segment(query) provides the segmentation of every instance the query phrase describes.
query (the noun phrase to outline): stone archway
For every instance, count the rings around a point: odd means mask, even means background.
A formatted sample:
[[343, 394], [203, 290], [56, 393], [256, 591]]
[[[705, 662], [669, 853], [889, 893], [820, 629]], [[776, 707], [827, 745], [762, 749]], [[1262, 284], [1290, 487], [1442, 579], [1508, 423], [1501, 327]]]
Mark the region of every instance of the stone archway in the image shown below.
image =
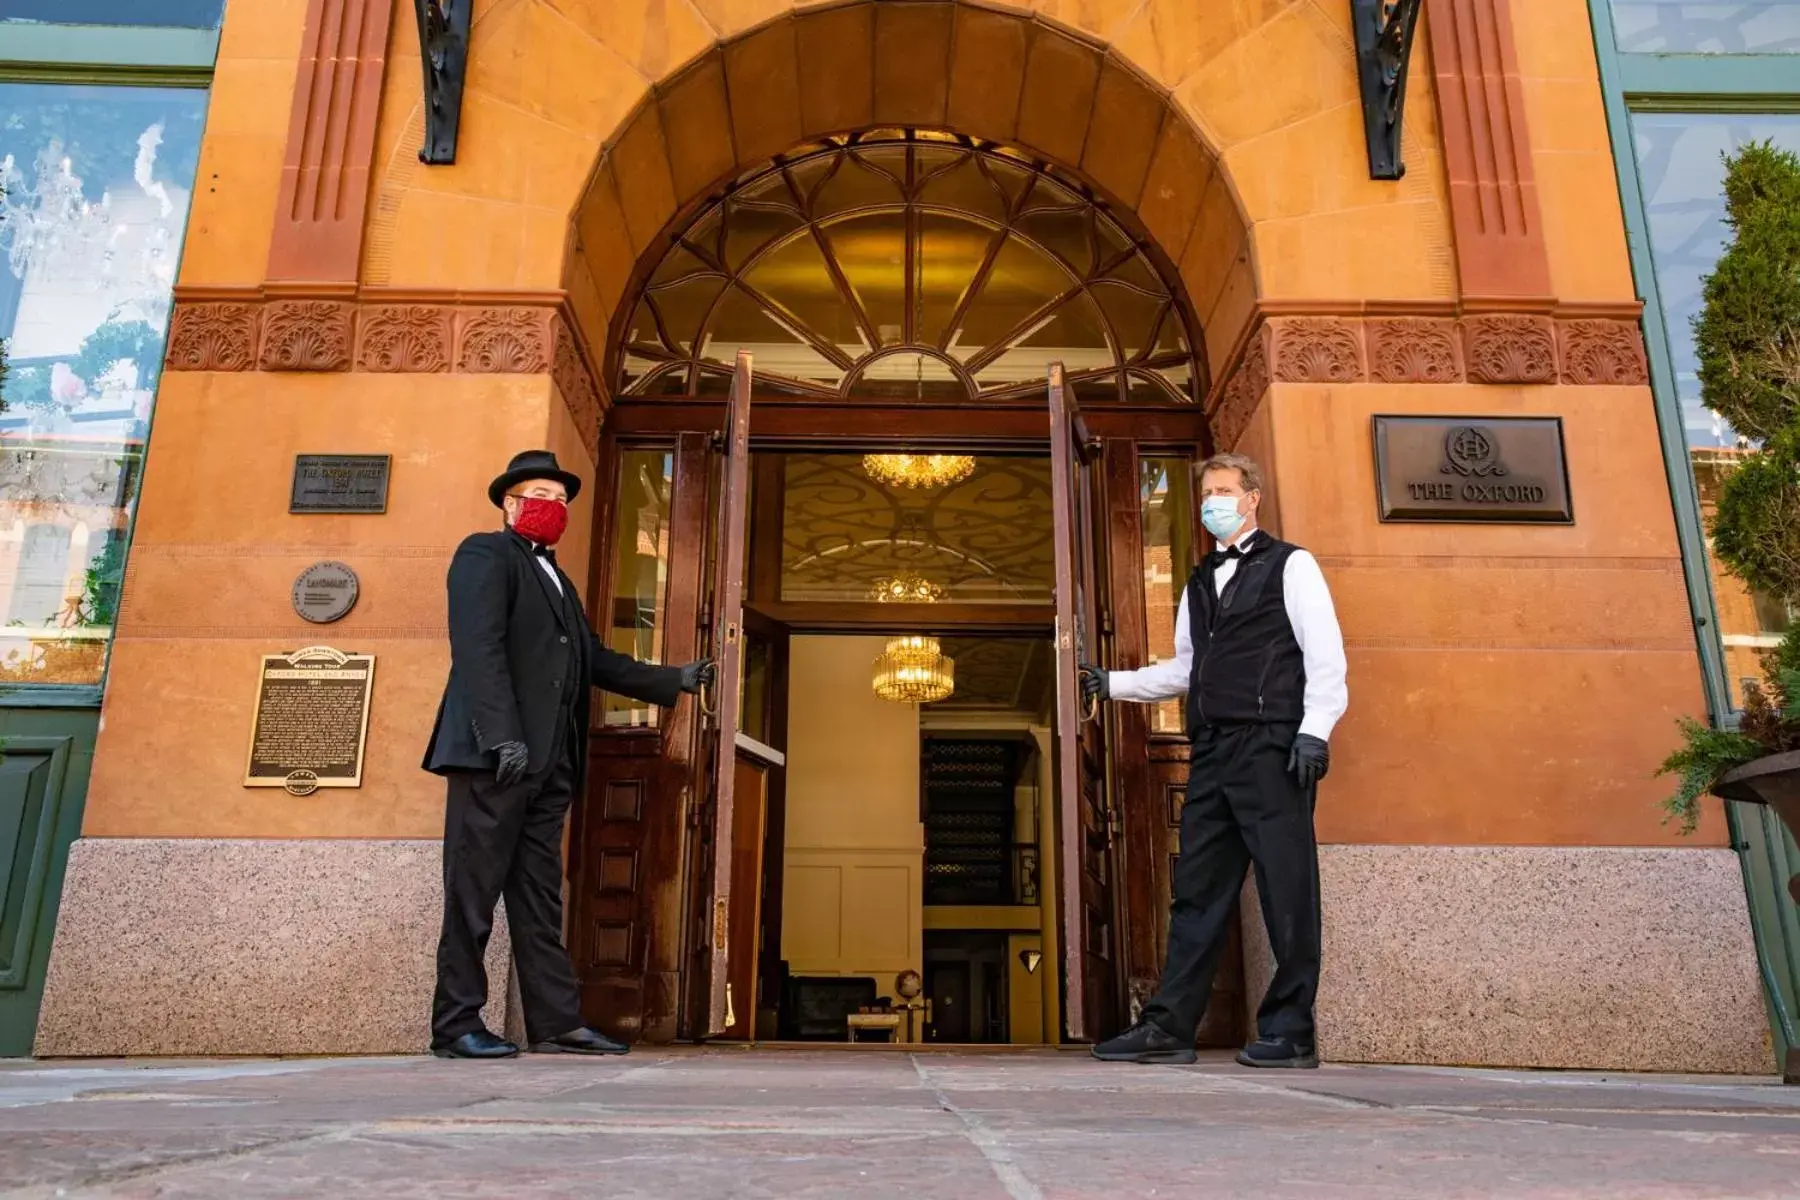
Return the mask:
[[578, 205], [565, 285], [594, 361], [602, 360], [623, 303], [700, 206], [779, 156], [831, 135], [889, 127], [946, 130], [976, 141], [1016, 147], [1087, 187], [1140, 228], [1166, 277], [1179, 282], [1205, 340], [1204, 357], [1223, 362], [1249, 318], [1255, 287], [1248, 228], [1228, 177], [1212, 149], [1172, 101], [1119, 55], [1040, 20], [947, 0], [920, 3], [855, 3], [781, 17], [709, 51], [649, 91], [601, 154]]

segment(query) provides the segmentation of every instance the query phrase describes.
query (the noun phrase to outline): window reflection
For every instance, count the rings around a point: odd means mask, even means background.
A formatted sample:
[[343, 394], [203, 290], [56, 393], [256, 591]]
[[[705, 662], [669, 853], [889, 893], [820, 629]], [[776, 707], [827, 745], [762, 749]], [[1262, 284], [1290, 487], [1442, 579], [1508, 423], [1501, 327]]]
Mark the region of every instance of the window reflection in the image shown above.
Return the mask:
[[0, 0], [0, 21], [45, 22], [86, 25], [123, 25], [215, 29], [219, 27], [225, 0]]
[[[1654, 278], [1703, 519], [1710, 523], [1722, 481], [1749, 449], [1749, 443], [1702, 403], [1691, 323], [1702, 308], [1702, 281], [1715, 265], [1730, 234], [1724, 222], [1723, 156], [1746, 142], [1768, 139], [1787, 149], [1800, 150], [1800, 115], [1766, 114], [1635, 113], [1632, 117], [1632, 130], [1647, 218]], [[1714, 560], [1709, 539], [1706, 549], [1728, 679], [1757, 678], [1761, 651], [1776, 643], [1792, 617], [1779, 602], [1752, 591]]]
[[[662, 662], [665, 627], [664, 613], [669, 560], [669, 527], [673, 456], [668, 450], [628, 450], [621, 454], [613, 543], [615, 550], [607, 644], [612, 649], [647, 662]], [[604, 698], [603, 723], [612, 727], [653, 727], [658, 724], [659, 709], [609, 692]]]
[[1611, 0], [1616, 44], [1621, 51], [1636, 53], [1783, 54], [1800, 53], [1800, 3], [1795, 0], [1762, 0], [1746, 3], [1727, 0]]
[[99, 684], [116, 610], [124, 555], [169, 318], [171, 288], [186, 220], [207, 96], [199, 90], [0, 83], [0, 329], [9, 368], [0, 396], [0, 569], [0, 683]]
[[[1191, 462], [1185, 457], [1144, 457], [1139, 460], [1140, 494], [1148, 665], [1166, 661], [1175, 657], [1175, 635], [1179, 601], [1187, 582], [1193, 557], [1193, 511], [1191, 487]], [[1183, 703], [1177, 698], [1156, 704], [1152, 709], [1151, 728], [1153, 733], [1182, 733]]]

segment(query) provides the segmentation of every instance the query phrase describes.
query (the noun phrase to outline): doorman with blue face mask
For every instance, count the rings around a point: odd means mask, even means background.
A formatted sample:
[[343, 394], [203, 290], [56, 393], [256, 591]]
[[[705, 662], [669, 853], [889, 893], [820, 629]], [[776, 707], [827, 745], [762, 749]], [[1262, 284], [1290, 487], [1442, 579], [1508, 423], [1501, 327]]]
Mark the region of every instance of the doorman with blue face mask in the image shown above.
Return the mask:
[[1158, 990], [1132, 1028], [1094, 1047], [1094, 1056], [1107, 1061], [1190, 1063], [1230, 917], [1248, 868], [1253, 867], [1276, 970], [1258, 1012], [1256, 1039], [1239, 1053], [1238, 1062], [1252, 1067], [1317, 1067], [1314, 1006], [1320, 971], [1321, 920], [1314, 812], [1317, 785], [1329, 769], [1329, 736], [1348, 705], [1342, 635], [1320, 566], [1308, 552], [1259, 530], [1256, 518], [1262, 495], [1261, 471], [1249, 457], [1223, 453], [1200, 465], [1201, 521], [1219, 545], [1191, 574], [1177, 611], [1175, 657], [1139, 670], [1109, 671], [1083, 664], [1083, 690], [1095, 698], [1154, 703], [1186, 693], [1186, 727], [1193, 745], [1174, 878], [1165, 970]]

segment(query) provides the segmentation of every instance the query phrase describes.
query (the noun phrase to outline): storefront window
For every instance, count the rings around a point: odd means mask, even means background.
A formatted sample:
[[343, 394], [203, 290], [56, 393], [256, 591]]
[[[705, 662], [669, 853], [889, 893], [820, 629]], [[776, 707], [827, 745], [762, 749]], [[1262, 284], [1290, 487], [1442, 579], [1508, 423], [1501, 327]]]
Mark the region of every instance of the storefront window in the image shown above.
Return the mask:
[[1800, 3], [1795, 0], [1761, 0], [1755, 3], [1720, 0], [1610, 0], [1617, 47], [1627, 53], [1763, 54], [1800, 53]]
[[[1193, 549], [1192, 462], [1182, 457], [1144, 457], [1139, 460], [1140, 492], [1148, 661], [1151, 665], [1174, 657], [1177, 607], [1189, 575]], [[1152, 708], [1151, 727], [1153, 733], [1182, 733], [1182, 700], [1176, 699], [1159, 703]]]
[[0, 83], [0, 326], [8, 367], [0, 402], [0, 684], [98, 684], [102, 678], [169, 316], [171, 291], [186, 220], [207, 97], [200, 90]]
[[0, 22], [31, 22], [85, 25], [150, 26], [201, 29], [217, 29], [221, 21], [225, 0], [0, 0]]
[[[1800, 150], [1800, 114], [1635, 113], [1632, 117], [1632, 132], [1647, 219], [1655, 283], [1703, 519], [1710, 520], [1721, 482], [1752, 445], [1702, 403], [1691, 323], [1701, 310], [1703, 280], [1715, 265], [1730, 233], [1724, 224], [1723, 156], [1746, 142], [1768, 140], [1784, 148]], [[1724, 570], [1713, 557], [1707, 546], [1727, 676], [1733, 683], [1733, 704], [1743, 703], [1738, 681], [1759, 677], [1759, 653], [1777, 641], [1791, 619], [1784, 606], [1752, 590]], [[1784, 7], [1800, 15], [1800, 5], [1735, 7]]]
[[[648, 662], [662, 662], [668, 569], [673, 455], [664, 449], [626, 451], [622, 453], [613, 542], [615, 549], [608, 645], [614, 650]], [[603, 720], [607, 726], [625, 728], [655, 727], [658, 723], [658, 708], [607, 693]]]

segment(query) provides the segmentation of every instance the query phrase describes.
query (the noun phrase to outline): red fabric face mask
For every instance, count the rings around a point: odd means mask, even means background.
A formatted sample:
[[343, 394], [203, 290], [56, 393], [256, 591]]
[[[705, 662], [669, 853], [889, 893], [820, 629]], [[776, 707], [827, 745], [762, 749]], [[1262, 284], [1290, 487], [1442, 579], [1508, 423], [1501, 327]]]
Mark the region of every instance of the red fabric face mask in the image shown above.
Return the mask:
[[531, 541], [544, 546], [554, 546], [564, 533], [568, 522], [568, 509], [565, 503], [541, 497], [521, 497], [519, 511], [513, 522], [514, 530]]

